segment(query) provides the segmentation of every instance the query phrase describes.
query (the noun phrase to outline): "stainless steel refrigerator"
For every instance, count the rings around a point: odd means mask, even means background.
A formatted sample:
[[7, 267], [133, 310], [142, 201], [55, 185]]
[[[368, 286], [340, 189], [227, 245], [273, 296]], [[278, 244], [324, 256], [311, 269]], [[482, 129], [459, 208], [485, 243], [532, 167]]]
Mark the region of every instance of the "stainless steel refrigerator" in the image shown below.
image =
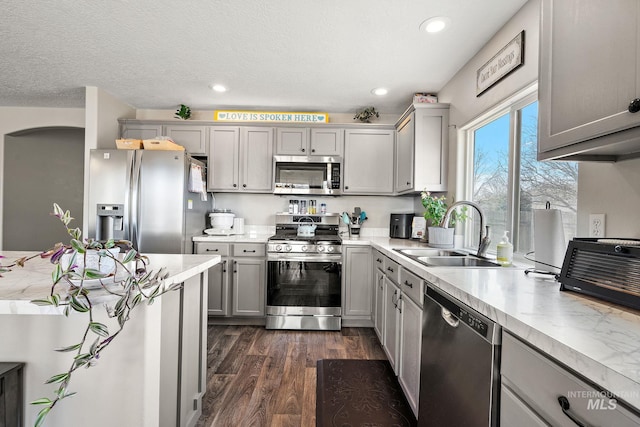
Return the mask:
[[206, 227], [206, 216], [210, 203], [201, 200], [201, 194], [189, 191], [189, 181], [193, 165], [199, 165], [204, 171], [204, 164], [181, 151], [139, 150], [90, 150], [89, 202], [89, 225], [88, 236], [102, 240], [110, 238], [131, 240], [140, 253], [192, 253], [192, 236], [201, 235]]

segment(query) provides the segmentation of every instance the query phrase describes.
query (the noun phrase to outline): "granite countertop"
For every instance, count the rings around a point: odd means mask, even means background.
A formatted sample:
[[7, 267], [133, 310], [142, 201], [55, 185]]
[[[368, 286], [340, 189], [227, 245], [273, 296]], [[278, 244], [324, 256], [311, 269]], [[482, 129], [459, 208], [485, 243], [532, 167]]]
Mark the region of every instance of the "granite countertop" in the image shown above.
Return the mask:
[[[45, 297], [49, 295], [52, 282], [51, 275], [53, 267], [49, 259], [35, 258], [26, 262], [25, 267], [13, 267], [12, 271], [2, 274], [0, 281], [0, 314], [56, 314], [60, 311], [48, 306], [41, 307], [30, 303], [31, 300]], [[221, 258], [217, 255], [167, 254], [147, 254], [149, 261], [148, 269], [156, 271], [162, 267], [166, 268], [169, 276], [165, 281], [166, 285], [182, 282], [191, 277], [204, 271], [220, 262]], [[5, 251], [1, 253], [4, 257], [2, 264], [7, 265], [18, 258], [35, 254], [36, 252]], [[100, 299], [101, 293], [108, 297], [107, 291], [97, 289], [90, 291]]]
[[343, 242], [349, 245], [370, 245], [446, 292], [501, 325], [504, 329], [518, 336], [595, 383], [614, 393], [621, 399], [640, 409], [640, 311], [609, 303], [572, 292], [560, 292], [560, 283], [546, 276], [524, 275], [524, 267], [502, 268], [465, 268], [427, 267], [391, 249], [421, 246], [426, 246], [416, 241], [375, 237], [361, 238]]

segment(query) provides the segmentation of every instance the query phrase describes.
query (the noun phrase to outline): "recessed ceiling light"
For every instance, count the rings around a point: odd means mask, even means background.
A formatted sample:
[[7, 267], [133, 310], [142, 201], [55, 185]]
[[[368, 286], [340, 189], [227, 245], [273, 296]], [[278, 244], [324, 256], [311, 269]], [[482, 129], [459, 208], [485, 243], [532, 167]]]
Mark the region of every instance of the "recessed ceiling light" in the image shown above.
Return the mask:
[[225, 86], [219, 84], [215, 84], [211, 86], [211, 89], [217, 92], [224, 92], [227, 90]]
[[420, 30], [429, 33], [436, 33], [441, 32], [447, 28], [451, 22], [450, 18], [446, 17], [432, 17], [422, 22], [420, 26]]
[[389, 91], [385, 88], [376, 88], [372, 90], [371, 93], [377, 96], [383, 96], [387, 94], [388, 92]]

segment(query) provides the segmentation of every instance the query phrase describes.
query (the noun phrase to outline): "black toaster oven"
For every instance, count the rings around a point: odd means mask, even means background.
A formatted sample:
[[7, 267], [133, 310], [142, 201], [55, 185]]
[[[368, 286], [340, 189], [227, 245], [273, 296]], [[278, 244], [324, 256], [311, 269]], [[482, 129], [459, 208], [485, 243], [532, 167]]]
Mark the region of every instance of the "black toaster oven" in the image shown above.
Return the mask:
[[574, 291], [640, 310], [640, 239], [612, 238], [605, 239], [587, 238], [575, 238], [569, 242], [560, 275], [561, 291]]

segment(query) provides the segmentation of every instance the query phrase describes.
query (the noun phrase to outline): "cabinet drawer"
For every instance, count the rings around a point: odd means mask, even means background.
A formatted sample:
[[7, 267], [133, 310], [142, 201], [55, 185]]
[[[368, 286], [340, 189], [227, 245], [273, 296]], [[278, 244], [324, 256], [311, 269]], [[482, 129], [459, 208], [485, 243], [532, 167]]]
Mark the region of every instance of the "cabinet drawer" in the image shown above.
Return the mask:
[[384, 262], [385, 256], [383, 255], [378, 251], [373, 251], [373, 263], [375, 267], [382, 271], [384, 271]]
[[266, 255], [266, 245], [262, 243], [260, 244], [234, 244], [233, 249], [233, 256], [238, 257], [244, 256], [247, 257], [262, 257]]
[[570, 404], [570, 412], [587, 424], [595, 426], [637, 427], [640, 423], [640, 419], [610, 397], [607, 393], [596, 389], [561, 366], [506, 332], [503, 336], [502, 359], [502, 383], [511, 389], [533, 410], [551, 425], [563, 427], [575, 427], [575, 423], [563, 412], [557, 399], [564, 396]]
[[400, 269], [400, 283], [402, 292], [411, 298], [418, 306], [422, 307], [423, 303], [423, 297], [424, 281], [420, 278], [414, 274], [404, 268]]
[[399, 272], [400, 274], [400, 265], [394, 261], [384, 256], [384, 272], [388, 278], [396, 284], [400, 283], [399, 279], [400, 279]]
[[221, 243], [197, 242], [195, 248], [195, 252], [198, 254], [211, 254], [223, 256], [229, 256], [229, 244], [225, 243]]

